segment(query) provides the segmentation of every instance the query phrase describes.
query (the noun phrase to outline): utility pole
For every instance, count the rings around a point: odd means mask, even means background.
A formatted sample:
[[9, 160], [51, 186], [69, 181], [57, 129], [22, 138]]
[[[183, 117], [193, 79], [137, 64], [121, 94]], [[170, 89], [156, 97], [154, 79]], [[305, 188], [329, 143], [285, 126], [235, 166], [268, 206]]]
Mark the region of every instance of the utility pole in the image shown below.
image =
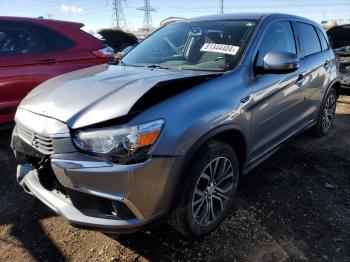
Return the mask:
[[224, 12], [224, 0], [219, 0], [220, 4], [220, 14], [223, 14]]
[[137, 10], [144, 11], [144, 15], [143, 26], [146, 32], [149, 32], [152, 28], [152, 21], [151, 12], [157, 11], [152, 7], [151, 8], [150, 0], [144, 0], [144, 6], [137, 8]]
[[126, 27], [126, 21], [122, 4], [122, 0], [113, 0], [112, 5], [113, 14], [112, 15], [112, 26], [114, 26], [118, 29], [122, 29]]

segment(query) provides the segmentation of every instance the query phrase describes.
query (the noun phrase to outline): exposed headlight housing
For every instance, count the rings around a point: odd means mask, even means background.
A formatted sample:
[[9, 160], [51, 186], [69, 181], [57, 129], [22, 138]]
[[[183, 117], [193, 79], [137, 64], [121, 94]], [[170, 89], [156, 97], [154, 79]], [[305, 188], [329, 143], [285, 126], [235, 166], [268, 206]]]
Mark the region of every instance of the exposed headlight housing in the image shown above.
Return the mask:
[[149, 149], [157, 140], [165, 121], [161, 119], [130, 127], [117, 127], [83, 130], [79, 130], [74, 133], [73, 138], [74, 143], [80, 150], [105, 157], [117, 163], [123, 164], [139, 162], [146, 159]]

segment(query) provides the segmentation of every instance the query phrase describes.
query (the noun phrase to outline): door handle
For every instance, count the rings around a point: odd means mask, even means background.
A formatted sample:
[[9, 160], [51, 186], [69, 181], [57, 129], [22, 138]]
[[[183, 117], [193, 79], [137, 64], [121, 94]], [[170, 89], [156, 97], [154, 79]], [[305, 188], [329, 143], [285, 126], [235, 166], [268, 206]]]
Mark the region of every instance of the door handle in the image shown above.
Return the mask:
[[300, 87], [301, 87], [302, 84], [304, 80], [305, 79], [303, 74], [300, 74], [298, 77], [297, 81], [296, 79], [296, 85]]
[[47, 65], [54, 64], [58, 61], [55, 59], [42, 59], [44, 60], [39, 60], [38, 63], [43, 65]]

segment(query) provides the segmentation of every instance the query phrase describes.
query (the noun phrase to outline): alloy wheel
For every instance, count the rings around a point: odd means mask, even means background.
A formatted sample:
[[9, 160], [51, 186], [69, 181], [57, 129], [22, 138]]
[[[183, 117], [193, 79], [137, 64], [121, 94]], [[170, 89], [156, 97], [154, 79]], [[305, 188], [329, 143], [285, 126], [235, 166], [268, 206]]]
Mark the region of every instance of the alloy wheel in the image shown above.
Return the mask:
[[331, 94], [327, 99], [323, 112], [322, 119], [322, 129], [324, 133], [326, 133], [331, 125], [335, 114], [336, 108], [336, 98], [334, 94]]
[[192, 211], [193, 217], [196, 223], [201, 226], [208, 226], [216, 220], [225, 209], [233, 188], [234, 180], [234, 170], [230, 160], [225, 157], [218, 157], [210, 162], [204, 169], [197, 182], [192, 199]]

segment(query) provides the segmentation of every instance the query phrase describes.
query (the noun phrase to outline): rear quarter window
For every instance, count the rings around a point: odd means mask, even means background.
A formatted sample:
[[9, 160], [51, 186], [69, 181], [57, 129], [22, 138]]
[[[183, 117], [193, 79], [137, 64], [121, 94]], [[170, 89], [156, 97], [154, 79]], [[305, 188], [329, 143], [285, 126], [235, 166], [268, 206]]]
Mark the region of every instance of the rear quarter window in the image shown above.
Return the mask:
[[63, 34], [57, 31], [47, 27], [46, 26], [36, 25], [32, 24], [34, 25], [30, 25], [35, 28], [34, 29], [40, 33], [45, 40], [47, 48], [47, 51], [62, 51], [70, 48], [74, 46], [75, 42], [71, 39]]
[[313, 26], [309, 24], [298, 22], [297, 25], [299, 37], [301, 41], [301, 43], [303, 47], [304, 52], [304, 56], [308, 56], [316, 53], [321, 52], [321, 44], [318, 36]]
[[320, 29], [316, 28], [319, 38], [321, 43], [322, 51], [328, 50], [329, 48], [328, 41], [325, 36]]

